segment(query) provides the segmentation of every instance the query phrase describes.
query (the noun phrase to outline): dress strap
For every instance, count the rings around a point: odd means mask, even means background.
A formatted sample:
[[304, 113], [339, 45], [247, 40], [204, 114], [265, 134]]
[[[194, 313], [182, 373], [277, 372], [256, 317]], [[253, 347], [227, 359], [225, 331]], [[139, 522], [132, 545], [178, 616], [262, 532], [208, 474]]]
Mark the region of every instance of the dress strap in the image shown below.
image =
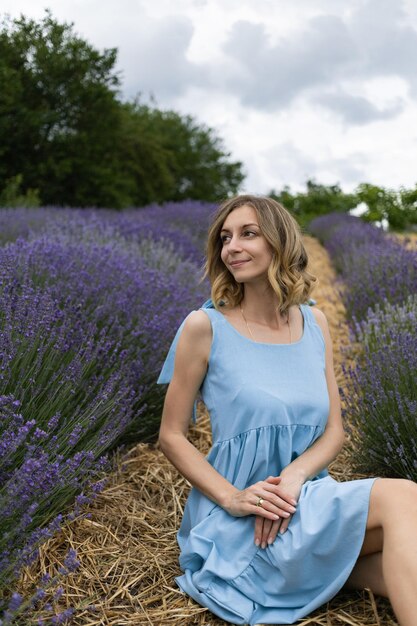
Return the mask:
[[301, 305], [301, 307], [303, 315], [305, 322], [306, 323], [311, 326], [311, 325], [315, 323], [315, 318], [313, 313], [310, 308], [313, 304], [312, 305], [309, 301]]
[[321, 347], [325, 350], [325, 339], [321, 328], [317, 322], [316, 318], [313, 312], [310, 307], [317, 303], [311, 299], [305, 304], [301, 305], [303, 310], [304, 315], [305, 323], [309, 325], [314, 336], [319, 343]]

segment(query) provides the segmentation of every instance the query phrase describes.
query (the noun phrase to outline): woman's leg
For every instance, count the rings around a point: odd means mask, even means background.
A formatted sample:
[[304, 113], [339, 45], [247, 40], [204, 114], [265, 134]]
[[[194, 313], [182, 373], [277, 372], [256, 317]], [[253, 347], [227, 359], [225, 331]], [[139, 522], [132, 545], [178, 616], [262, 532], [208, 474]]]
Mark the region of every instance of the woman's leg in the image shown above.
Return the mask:
[[347, 589], [361, 590], [367, 587], [371, 589], [375, 594], [388, 597], [385, 581], [383, 577], [382, 563], [383, 532], [381, 527], [366, 530], [365, 537], [359, 557], [353, 570], [345, 585]]
[[[417, 619], [417, 483], [400, 479], [378, 479], [371, 490], [367, 529], [361, 554], [347, 583], [351, 589], [354, 584], [368, 586], [376, 593], [388, 596], [399, 621], [402, 626], [416, 626]], [[378, 548], [382, 549], [382, 553], [378, 557]]]
[[382, 552], [377, 552], [375, 553], [366, 555], [359, 558], [350, 576], [345, 585], [345, 588], [351, 590], [361, 590], [367, 588], [371, 589], [376, 594], [384, 597], [388, 597], [388, 592], [383, 575], [382, 562]]

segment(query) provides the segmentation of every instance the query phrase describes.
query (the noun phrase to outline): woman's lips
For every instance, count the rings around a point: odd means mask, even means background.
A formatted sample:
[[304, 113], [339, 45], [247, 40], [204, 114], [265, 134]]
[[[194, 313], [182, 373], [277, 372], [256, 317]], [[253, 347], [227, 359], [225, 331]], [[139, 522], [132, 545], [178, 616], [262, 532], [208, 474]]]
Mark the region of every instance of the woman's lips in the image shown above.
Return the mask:
[[232, 262], [230, 263], [231, 267], [236, 268], [241, 266], [247, 262], [249, 261], [245, 260], [243, 261], [238, 261]]

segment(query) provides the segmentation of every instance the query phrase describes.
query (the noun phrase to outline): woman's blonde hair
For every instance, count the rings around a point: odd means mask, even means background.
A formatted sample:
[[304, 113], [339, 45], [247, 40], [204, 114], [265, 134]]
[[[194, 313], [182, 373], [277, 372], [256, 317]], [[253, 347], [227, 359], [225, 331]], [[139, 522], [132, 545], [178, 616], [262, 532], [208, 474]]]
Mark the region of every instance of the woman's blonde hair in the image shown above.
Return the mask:
[[237, 195], [221, 203], [213, 218], [208, 234], [204, 277], [208, 276], [211, 284], [211, 298], [215, 307], [226, 306], [232, 308], [240, 303], [244, 294], [244, 286], [236, 281], [221, 259], [222, 242], [220, 236], [221, 230], [228, 215], [235, 209], [245, 205], [253, 208], [256, 212], [261, 232], [271, 247], [273, 255], [268, 271], [268, 280], [278, 299], [280, 313], [285, 314], [290, 306], [306, 302], [318, 278], [307, 271], [308, 255], [303, 244], [300, 226], [291, 214], [279, 203], [272, 198], [252, 195]]

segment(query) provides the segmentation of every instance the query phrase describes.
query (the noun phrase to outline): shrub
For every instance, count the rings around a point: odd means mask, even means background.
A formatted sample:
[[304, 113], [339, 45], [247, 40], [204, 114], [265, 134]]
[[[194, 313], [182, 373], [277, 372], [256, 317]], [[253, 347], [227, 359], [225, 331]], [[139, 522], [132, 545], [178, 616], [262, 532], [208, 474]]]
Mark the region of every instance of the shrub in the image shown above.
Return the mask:
[[[208, 298], [207, 285], [199, 283], [200, 270], [186, 255], [186, 247], [175, 246], [174, 238], [163, 237], [155, 242], [137, 226], [133, 228], [137, 215], [130, 215], [132, 229], [128, 232], [128, 218], [107, 212], [102, 219], [92, 210], [85, 213], [42, 209], [35, 229], [0, 249], [0, 328], [1, 338], [0, 363], [0, 589], [6, 587], [20, 565], [34, 557], [38, 543], [57, 529], [64, 519], [63, 514], [75, 500], [75, 513], [94, 493], [94, 485], [103, 470], [107, 452], [126, 442], [156, 438], [163, 401], [163, 392], [156, 380], [176, 328], [187, 313]], [[183, 240], [187, 242], [187, 231], [184, 227]], [[127, 229], [123, 236], [120, 223]]]
[[334, 214], [316, 218], [310, 225], [310, 232], [320, 238], [329, 252], [336, 269], [341, 275], [346, 288], [341, 294], [344, 300], [348, 318], [352, 321], [366, 318], [368, 311], [378, 304], [382, 305], [386, 301], [393, 303], [402, 303], [411, 293], [417, 293], [417, 251], [408, 250], [401, 244], [386, 236], [384, 232], [371, 224], [363, 222], [358, 217]]
[[23, 176], [19, 174], [5, 181], [5, 185], [0, 194], [0, 207], [27, 207], [32, 208], [39, 207], [40, 203], [39, 193], [37, 189], [29, 189], [23, 193], [21, 189], [23, 181]]
[[352, 433], [355, 444], [354, 451], [354, 461], [358, 469], [378, 475], [402, 477], [417, 481], [417, 333], [417, 294], [409, 296], [403, 305], [393, 305], [386, 302], [383, 306], [377, 305], [365, 321], [356, 323], [354, 329], [355, 339], [363, 346], [363, 351], [355, 368], [350, 368], [345, 374], [350, 384], [349, 393], [342, 392], [346, 405], [346, 413], [354, 426]]

